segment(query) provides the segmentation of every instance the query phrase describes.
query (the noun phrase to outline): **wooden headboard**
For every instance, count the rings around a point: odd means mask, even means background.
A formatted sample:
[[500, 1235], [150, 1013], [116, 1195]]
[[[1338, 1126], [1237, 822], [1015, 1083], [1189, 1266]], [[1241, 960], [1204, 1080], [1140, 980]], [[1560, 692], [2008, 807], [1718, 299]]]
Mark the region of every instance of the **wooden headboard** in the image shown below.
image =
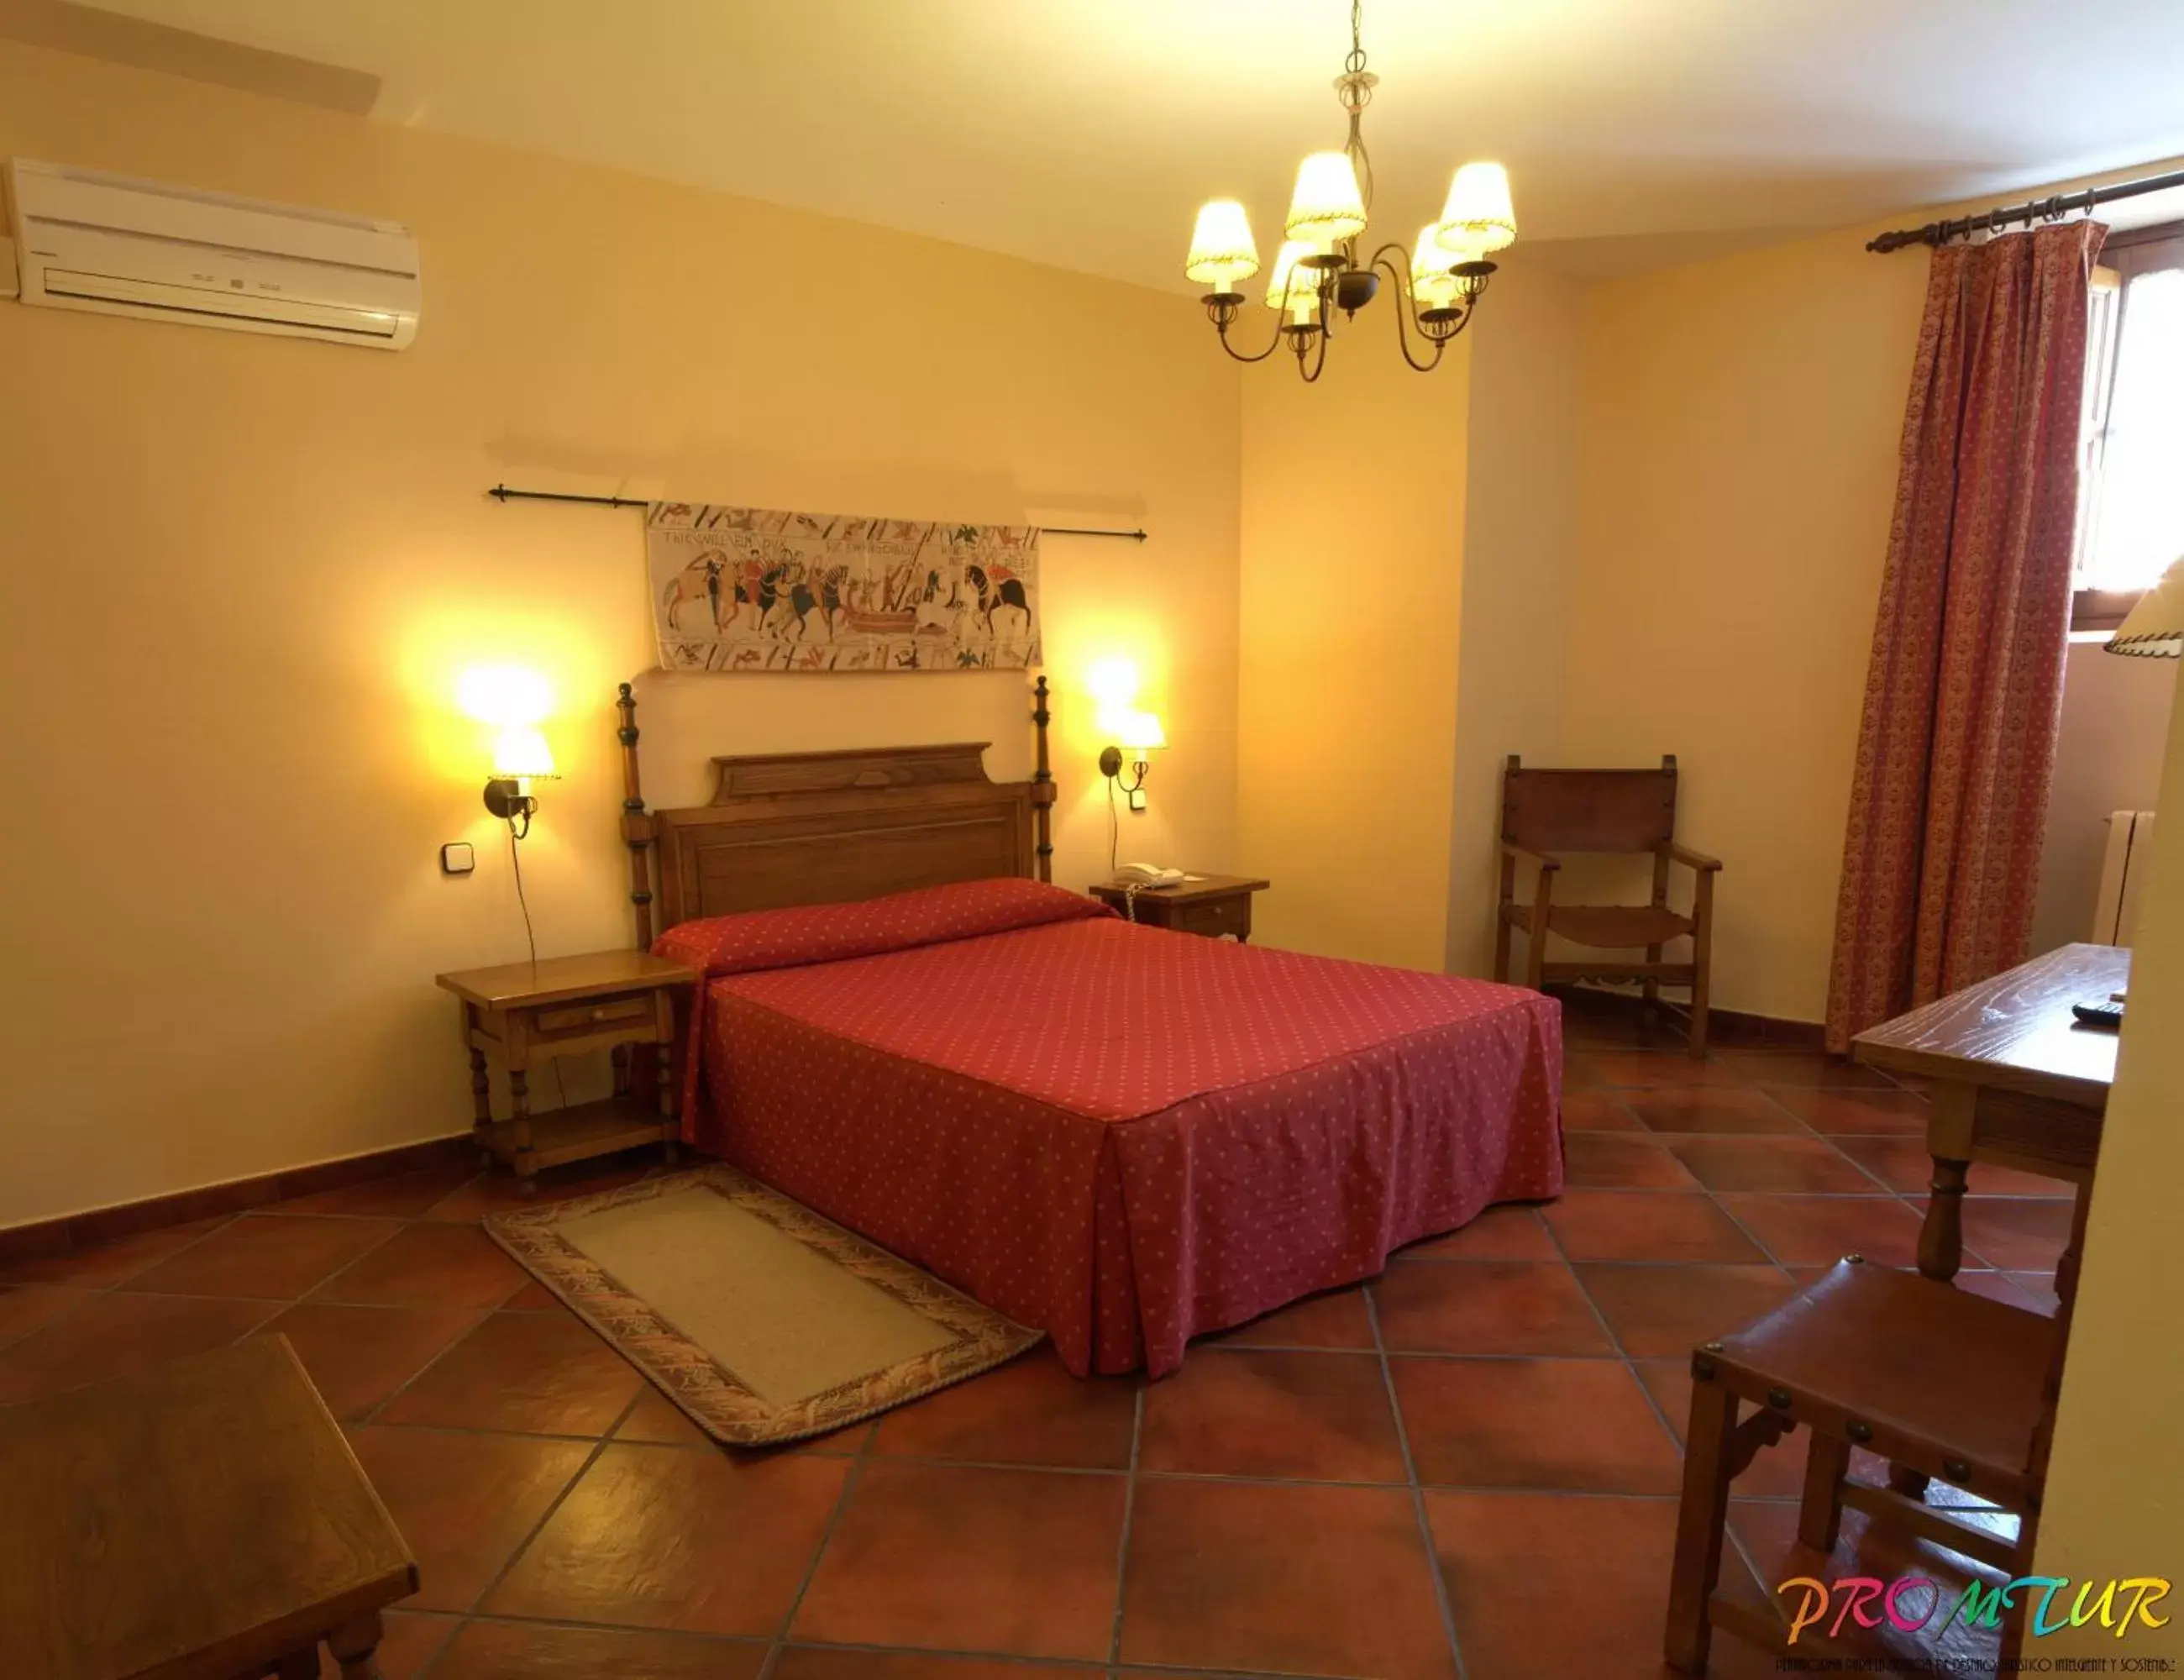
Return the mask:
[[985, 774], [981, 743], [713, 759], [715, 791], [705, 806], [648, 812], [642, 797], [635, 698], [630, 684], [621, 684], [616, 704], [626, 787], [621, 832], [632, 857], [632, 893], [639, 948], [680, 921], [750, 910], [855, 900], [916, 887], [1008, 875], [1051, 880], [1050, 808], [1056, 793], [1047, 751], [1048, 684], [1041, 676], [1033, 689], [1037, 767], [1029, 782], [994, 783]]

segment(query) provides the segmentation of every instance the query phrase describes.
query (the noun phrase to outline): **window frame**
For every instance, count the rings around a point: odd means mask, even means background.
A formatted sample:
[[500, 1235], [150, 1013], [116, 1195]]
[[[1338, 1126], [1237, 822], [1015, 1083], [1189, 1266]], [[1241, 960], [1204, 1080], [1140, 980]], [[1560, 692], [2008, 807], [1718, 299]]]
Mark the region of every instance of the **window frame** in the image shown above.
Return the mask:
[[[2096, 535], [2098, 509], [2130, 282], [2142, 274], [2184, 267], [2184, 220], [2112, 233], [2103, 244], [2101, 264], [2093, 271], [2088, 324], [2088, 365], [2081, 425], [2078, 508], [2073, 544], [2072, 567], [2074, 586], [2083, 559]], [[2074, 634], [2107, 634], [2117, 630], [2146, 590], [2115, 591], [2074, 587], [2069, 629]]]

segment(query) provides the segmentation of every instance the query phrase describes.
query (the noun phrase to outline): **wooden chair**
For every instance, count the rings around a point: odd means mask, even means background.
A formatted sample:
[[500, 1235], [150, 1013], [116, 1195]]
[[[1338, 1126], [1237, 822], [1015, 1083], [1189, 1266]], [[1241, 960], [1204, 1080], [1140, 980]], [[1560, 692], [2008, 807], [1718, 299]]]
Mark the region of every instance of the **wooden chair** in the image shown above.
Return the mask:
[[[1669, 1665], [1686, 1674], [1704, 1675], [1715, 1625], [1780, 1650], [1787, 1632], [1778, 1615], [1717, 1593], [1730, 1483], [1758, 1451], [1802, 1423], [1811, 1435], [1798, 1529], [1799, 1542], [1825, 1555], [1835, 1547], [1845, 1505], [2008, 1573], [2030, 1575], [2069, 1309], [2053, 1320], [1913, 1273], [1864, 1263], [1852, 1254], [1794, 1298], [1739, 1332], [1694, 1351], [1692, 1398], [1665, 1639]], [[1854, 1446], [1953, 1484], [2020, 1516], [2014, 1543], [1888, 1488], [1848, 1477]], [[1828, 1650], [1817, 1629], [1806, 1630], [1796, 1654]], [[2023, 1627], [2005, 1624], [2003, 1655], [2014, 1655]]]
[[[1549, 982], [1591, 979], [1642, 982], [1648, 1018], [1658, 1010], [1662, 984], [1690, 987], [1689, 1039], [1694, 1058], [1706, 1054], [1713, 877], [1720, 861], [1674, 842], [1677, 765], [1673, 755], [1663, 756], [1660, 770], [1526, 770], [1513, 754], [1505, 770], [1496, 978], [1509, 980], [1512, 930], [1528, 933], [1524, 982], [1537, 990]], [[1639, 906], [1561, 905], [1552, 901], [1563, 852], [1652, 855], [1653, 865], [1651, 902]], [[1551, 932], [1582, 946], [1606, 949], [1645, 949], [1645, 961], [1546, 961], [1545, 934]], [[1692, 910], [1687, 916], [1668, 907], [1671, 864], [1681, 864], [1696, 871]], [[1529, 858], [1539, 866], [1534, 900], [1528, 905], [1515, 901], [1517, 863]], [[1692, 942], [1689, 961], [1665, 962], [1662, 954], [1667, 943], [1687, 935]]]

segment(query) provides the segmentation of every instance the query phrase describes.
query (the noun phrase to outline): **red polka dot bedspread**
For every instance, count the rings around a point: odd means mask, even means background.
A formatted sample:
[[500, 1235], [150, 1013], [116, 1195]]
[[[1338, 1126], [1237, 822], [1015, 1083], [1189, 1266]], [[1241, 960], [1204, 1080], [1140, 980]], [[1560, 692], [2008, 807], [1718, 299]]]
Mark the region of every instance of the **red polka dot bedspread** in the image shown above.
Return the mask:
[[1045, 1329], [1072, 1372], [1173, 1370], [1191, 1337], [1239, 1324], [1305, 1294], [1373, 1276], [1397, 1246], [1462, 1225], [1490, 1204], [1561, 1192], [1559, 1005], [1523, 988], [1247, 947], [1124, 923], [1094, 901], [1033, 882], [978, 882], [863, 902], [687, 921], [654, 947], [707, 975], [685, 1062], [683, 1137], [1022, 1322]]

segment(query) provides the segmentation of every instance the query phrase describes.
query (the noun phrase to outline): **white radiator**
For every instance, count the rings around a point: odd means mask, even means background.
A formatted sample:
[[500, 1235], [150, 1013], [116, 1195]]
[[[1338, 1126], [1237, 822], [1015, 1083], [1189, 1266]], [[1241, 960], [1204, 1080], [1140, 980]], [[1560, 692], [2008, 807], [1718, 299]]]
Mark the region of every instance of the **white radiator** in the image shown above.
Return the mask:
[[2155, 814], [2150, 811], [2115, 811], [2107, 819], [2109, 830], [2092, 935], [2092, 943], [2120, 946], [2131, 944], [2146, 861], [2150, 854]]

